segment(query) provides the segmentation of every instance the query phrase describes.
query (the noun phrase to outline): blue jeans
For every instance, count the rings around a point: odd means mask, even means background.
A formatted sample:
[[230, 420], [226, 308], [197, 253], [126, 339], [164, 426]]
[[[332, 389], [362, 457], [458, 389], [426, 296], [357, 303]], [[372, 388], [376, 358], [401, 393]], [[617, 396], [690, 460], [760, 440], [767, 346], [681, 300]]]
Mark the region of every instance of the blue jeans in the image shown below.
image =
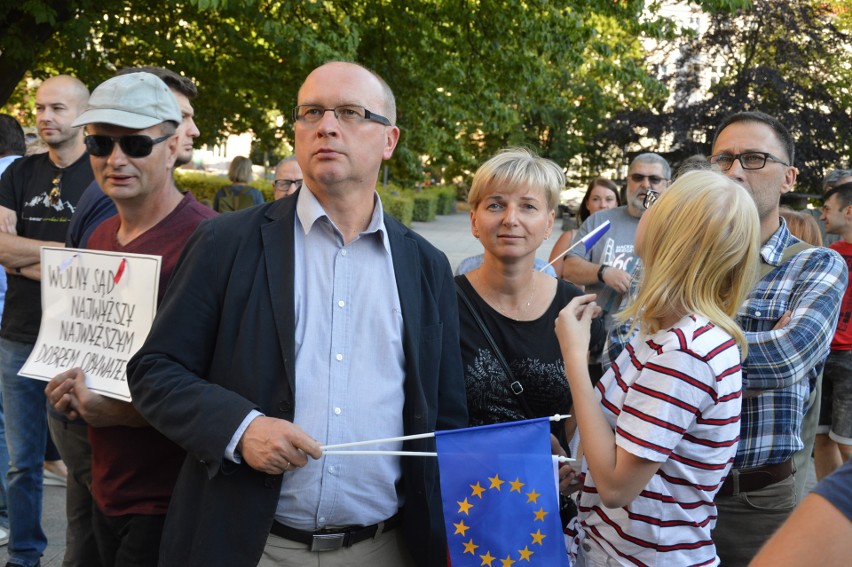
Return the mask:
[[8, 548], [9, 562], [27, 567], [36, 566], [47, 544], [47, 538], [41, 527], [44, 453], [47, 433], [47, 427], [44, 382], [21, 376], [17, 374], [33, 348], [33, 344], [21, 343], [0, 338], [0, 372], [2, 376], [3, 402], [5, 412], [6, 438], [10, 459], [7, 494], [10, 529], [10, 539]]

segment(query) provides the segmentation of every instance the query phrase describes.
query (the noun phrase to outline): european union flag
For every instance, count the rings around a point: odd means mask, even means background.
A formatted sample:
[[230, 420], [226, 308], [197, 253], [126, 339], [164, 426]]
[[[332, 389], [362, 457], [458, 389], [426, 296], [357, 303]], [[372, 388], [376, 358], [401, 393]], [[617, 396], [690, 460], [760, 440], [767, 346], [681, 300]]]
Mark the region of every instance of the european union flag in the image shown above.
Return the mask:
[[559, 514], [559, 503], [551, 454], [549, 418], [535, 419], [463, 429], [436, 432], [436, 438], [445, 523], [453, 567], [474, 567], [549, 566], [569, 566]]

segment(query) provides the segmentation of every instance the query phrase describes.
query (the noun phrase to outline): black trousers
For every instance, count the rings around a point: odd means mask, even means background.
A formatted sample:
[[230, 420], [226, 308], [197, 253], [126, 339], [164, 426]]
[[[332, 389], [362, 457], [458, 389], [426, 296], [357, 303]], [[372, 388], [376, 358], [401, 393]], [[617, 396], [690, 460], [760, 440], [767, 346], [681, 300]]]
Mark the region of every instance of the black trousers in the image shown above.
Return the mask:
[[102, 564], [106, 567], [157, 567], [160, 546], [165, 516], [130, 515], [109, 517], [104, 514], [97, 506], [93, 504], [93, 526]]

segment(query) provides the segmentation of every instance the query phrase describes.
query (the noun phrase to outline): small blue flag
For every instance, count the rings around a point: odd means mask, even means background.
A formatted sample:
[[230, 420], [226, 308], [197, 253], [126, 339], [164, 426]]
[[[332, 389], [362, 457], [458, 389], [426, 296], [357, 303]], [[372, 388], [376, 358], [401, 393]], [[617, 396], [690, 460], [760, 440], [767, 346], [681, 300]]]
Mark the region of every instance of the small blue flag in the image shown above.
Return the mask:
[[445, 523], [452, 567], [497, 567], [526, 566], [569, 567], [559, 512], [559, 502], [551, 453], [549, 418], [540, 418], [471, 428], [436, 432], [436, 438]]
[[580, 240], [584, 245], [586, 252], [590, 251], [597, 242], [610, 228], [611, 222], [607, 220]]

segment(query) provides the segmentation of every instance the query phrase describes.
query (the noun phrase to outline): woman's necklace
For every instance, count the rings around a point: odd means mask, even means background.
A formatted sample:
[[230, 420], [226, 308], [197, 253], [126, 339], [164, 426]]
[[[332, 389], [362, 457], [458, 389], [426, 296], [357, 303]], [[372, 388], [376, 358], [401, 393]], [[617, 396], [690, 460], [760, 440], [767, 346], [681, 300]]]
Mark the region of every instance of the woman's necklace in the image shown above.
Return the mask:
[[512, 319], [522, 319], [530, 307], [535, 294], [537, 279], [533, 273], [532, 282], [530, 289], [530, 293], [525, 304], [523, 304], [519, 307], [507, 308], [500, 304], [491, 294], [491, 290], [483, 278], [480, 275], [480, 281], [484, 290], [488, 291], [488, 295], [484, 298], [488, 304], [492, 306], [498, 311], [505, 316]]

